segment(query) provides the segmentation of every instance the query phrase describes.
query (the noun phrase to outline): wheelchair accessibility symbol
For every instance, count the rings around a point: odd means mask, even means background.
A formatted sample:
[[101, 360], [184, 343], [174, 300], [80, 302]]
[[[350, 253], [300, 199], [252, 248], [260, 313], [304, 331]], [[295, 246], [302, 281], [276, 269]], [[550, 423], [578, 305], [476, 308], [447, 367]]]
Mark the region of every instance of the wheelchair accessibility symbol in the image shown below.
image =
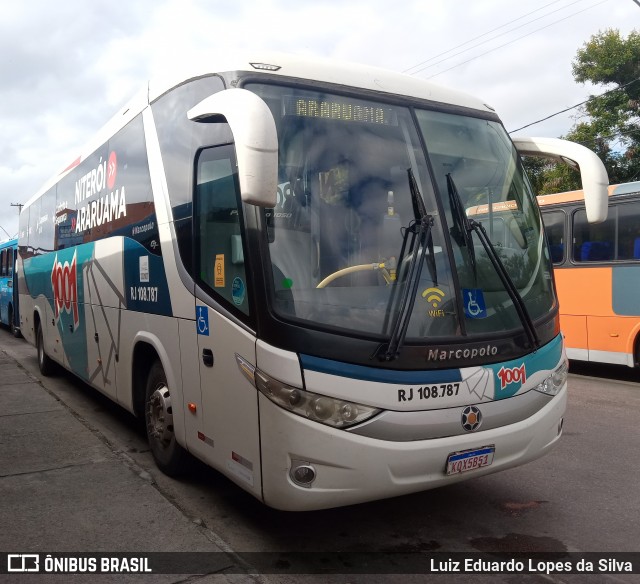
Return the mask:
[[463, 289], [463, 298], [465, 315], [469, 318], [476, 319], [486, 318], [487, 314], [484, 296], [482, 289]]
[[207, 307], [203, 306], [196, 306], [196, 319], [197, 331], [199, 335], [209, 336], [209, 330], [208, 311]]

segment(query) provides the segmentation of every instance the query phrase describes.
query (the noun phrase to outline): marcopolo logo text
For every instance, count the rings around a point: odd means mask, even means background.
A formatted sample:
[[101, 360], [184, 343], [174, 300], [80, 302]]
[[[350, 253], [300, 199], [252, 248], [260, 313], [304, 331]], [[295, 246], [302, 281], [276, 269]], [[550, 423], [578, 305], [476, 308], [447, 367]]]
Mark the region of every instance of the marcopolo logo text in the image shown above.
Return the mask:
[[427, 361], [439, 361], [456, 360], [480, 358], [498, 355], [498, 347], [491, 345], [487, 345], [485, 346], [479, 347], [451, 349], [433, 348], [427, 351]]

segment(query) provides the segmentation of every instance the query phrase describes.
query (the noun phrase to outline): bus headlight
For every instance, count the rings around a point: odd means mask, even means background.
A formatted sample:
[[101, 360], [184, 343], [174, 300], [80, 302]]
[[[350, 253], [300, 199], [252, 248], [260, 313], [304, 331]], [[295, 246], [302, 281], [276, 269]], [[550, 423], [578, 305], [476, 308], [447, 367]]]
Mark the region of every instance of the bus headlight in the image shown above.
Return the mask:
[[256, 368], [254, 375], [255, 383], [258, 390], [273, 402], [291, 412], [315, 421], [337, 428], [345, 428], [362, 422], [374, 416], [382, 410], [344, 400], [321, 395], [298, 388], [290, 386], [272, 378]]
[[553, 396], [557, 395], [567, 380], [568, 372], [568, 363], [565, 359], [558, 368], [548, 377], [534, 388], [535, 390], [545, 394]]

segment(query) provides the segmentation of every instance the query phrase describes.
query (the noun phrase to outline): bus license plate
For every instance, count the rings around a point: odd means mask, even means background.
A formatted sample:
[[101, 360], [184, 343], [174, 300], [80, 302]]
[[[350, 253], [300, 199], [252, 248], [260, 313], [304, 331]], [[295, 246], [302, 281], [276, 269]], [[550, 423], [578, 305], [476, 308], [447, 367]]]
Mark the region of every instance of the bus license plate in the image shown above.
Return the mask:
[[492, 464], [495, 450], [495, 446], [491, 445], [476, 449], [451, 453], [447, 459], [446, 475], [456, 474], [473, 470], [483, 467], [488, 466]]

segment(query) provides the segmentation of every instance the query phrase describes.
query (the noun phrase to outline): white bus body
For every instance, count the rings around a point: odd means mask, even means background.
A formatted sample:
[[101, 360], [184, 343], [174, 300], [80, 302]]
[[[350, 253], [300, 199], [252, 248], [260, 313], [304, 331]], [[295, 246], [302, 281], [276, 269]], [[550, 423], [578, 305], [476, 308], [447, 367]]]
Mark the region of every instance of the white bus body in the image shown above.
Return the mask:
[[[132, 412], [146, 418], [151, 448], [159, 467], [170, 475], [182, 472], [187, 450], [272, 507], [289, 510], [321, 509], [415, 492], [519, 465], [541, 456], [559, 440], [566, 401], [566, 365], [552, 274], [540, 216], [516, 150], [493, 111], [477, 99], [393, 72], [326, 62], [262, 56], [215, 72], [207, 71], [164, 85], [151, 84], [112, 120], [70, 166], [44, 186], [21, 210], [18, 262], [21, 332], [36, 347], [43, 374], [58, 363]], [[498, 234], [490, 215], [480, 222], [492, 246], [455, 206], [471, 207], [483, 202], [514, 201], [509, 237], [494, 247]], [[602, 173], [588, 152], [573, 155], [587, 169], [597, 203]], [[555, 141], [549, 155], [562, 156], [563, 145]], [[536, 139], [521, 143], [528, 148], [544, 149]]]

